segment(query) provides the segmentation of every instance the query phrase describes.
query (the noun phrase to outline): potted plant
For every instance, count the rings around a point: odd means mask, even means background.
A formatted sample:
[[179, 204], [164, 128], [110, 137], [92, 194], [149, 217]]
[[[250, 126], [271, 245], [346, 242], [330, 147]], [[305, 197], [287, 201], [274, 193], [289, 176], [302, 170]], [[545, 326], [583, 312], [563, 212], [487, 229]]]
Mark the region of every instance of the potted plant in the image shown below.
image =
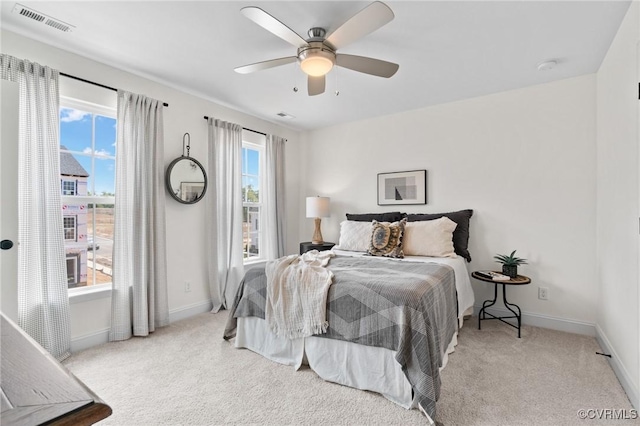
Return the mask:
[[497, 255], [493, 257], [498, 263], [502, 264], [502, 273], [508, 276], [513, 279], [517, 277], [518, 273], [517, 272], [518, 265], [527, 264], [527, 260], [523, 258], [515, 257], [516, 249], [509, 255]]

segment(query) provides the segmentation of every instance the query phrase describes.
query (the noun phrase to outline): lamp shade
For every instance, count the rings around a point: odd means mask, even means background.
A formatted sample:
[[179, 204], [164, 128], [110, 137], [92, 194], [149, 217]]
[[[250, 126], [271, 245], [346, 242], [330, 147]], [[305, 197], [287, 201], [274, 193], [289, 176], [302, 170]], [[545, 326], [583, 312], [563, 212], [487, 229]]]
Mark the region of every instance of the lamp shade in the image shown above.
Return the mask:
[[309, 56], [303, 60], [300, 64], [302, 71], [311, 76], [322, 76], [326, 74], [331, 70], [333, 66], [333, 62], [328, 58], [321, 56]]
[[306, 218], [314, 218], [329, 217], [330, 209], [329, 210], [330, 201], [330, 197], [320, 197], [318, 196], [314, 197], [306, 197]]

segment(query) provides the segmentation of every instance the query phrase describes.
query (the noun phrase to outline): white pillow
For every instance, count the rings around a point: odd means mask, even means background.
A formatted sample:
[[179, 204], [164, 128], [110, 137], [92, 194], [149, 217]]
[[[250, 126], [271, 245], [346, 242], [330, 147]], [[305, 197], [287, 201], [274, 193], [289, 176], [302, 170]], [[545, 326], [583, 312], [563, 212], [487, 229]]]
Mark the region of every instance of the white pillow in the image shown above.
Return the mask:
[[339, 240], [339, 244], [335, 248], [343, 250], [364, 252], [368, 251], [371, 239], [372, 227], [372, 222], [350, 221], [343, 221], [340, 225], [341, 227]]
[[439, 257], [456, 257], [453, 242], [453, 232], [457, 226], [457, 223], [444, 216], [438, 219], [425, 221], [407, 222], [405, 228], [403, 247], [404, 254], [409, 255]]

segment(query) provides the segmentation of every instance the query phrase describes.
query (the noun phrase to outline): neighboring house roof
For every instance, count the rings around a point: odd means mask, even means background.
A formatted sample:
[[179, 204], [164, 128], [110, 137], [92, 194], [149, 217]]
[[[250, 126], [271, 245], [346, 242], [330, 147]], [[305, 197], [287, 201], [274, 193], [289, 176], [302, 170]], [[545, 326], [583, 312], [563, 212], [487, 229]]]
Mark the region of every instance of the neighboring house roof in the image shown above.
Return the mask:
[[60, 155], [60, 174], [65, 176], [88, 177], [89, 175], [88, 173], [76, 159], [73, 155], [67, 152], [61, 152], [68, 149], [62, 145], [60, 147], [61, 150]]

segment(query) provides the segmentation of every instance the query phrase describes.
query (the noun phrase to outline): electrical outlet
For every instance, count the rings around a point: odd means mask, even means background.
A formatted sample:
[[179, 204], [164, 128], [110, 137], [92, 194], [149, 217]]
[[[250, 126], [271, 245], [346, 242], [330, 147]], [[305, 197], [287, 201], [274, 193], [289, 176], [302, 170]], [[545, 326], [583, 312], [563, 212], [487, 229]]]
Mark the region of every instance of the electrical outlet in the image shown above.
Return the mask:
[[187, 281], [184, 284], [184, 289], [185, 293], [190, 292], [191, 290], [191, 283]]
[[538, 296], [540, 300], [548, 300], [548, 288], [546, 287], [539, 287], [538, 290]]

